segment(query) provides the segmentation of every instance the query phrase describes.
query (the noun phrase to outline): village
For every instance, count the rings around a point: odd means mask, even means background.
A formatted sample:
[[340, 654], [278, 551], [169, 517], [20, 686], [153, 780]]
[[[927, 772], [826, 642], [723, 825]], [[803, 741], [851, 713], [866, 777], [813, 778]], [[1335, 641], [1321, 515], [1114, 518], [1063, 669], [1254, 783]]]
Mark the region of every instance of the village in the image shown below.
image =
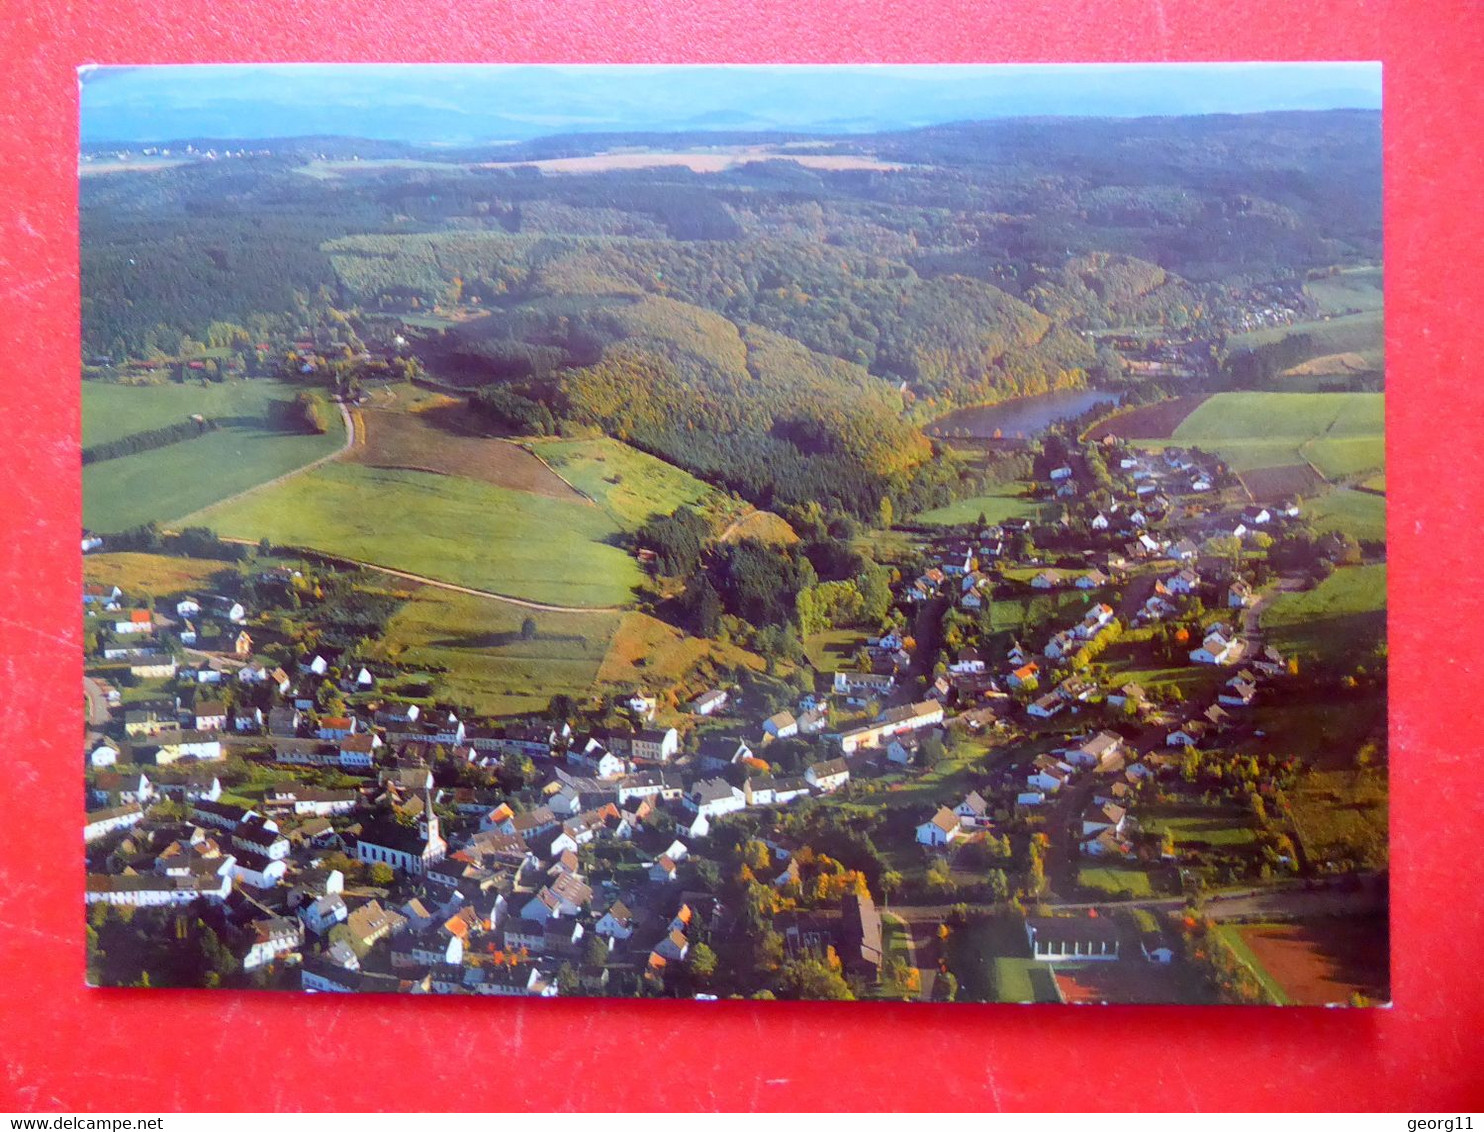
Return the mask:
[[983, 522], [914, 536], [887, 624], [786, 707], [733, 686], [631, 689], [600, 704], [557, 703], [547, 718], [495, 721], [382, 695], [382, 676], [327, 649], [304, 655], [253, 643], [313, 565], [262, 568], [245, 595], [184, 590], [142, 602], [116, 585], [90, 584], [82, 601], [97, 650], [87, 658], [87, 890], [94, 957], [123, 946], [159, 961], [152, 978], [210, 986], [226, 981], [327, 992], [970, 998], [960, 942], [986, 932], [998, 941], [998, 983], [976, 993], [1008, 1000], [1074, 1000], [1089, 963], [1126, 972], [1131, 996], [1170, 994], [1160, 979], [1205, 980], [1214, 995], [1259, 997], [1242, 973], [1201, 966], [1190, 937], [1210, 927], [1189, 911], [1223, 890], [1284, 893], [1354, 872], [1354, 862], [1306, 860], [1282, 798], [1300, 770], [1291, 751], [1267, 749], [1252, 708], [1309, 694], [1298, 663], [1263, 638], [1259, 614], [1274, 594], [1313, 583], [1301, 571], [1273, 569], [1271, 550], [1303, 507], [1255, 505], [1213, 456], [1172, 446], [1154, 452], [1053, 432], [1042, 442], [1034, 491], [1053, 518]]

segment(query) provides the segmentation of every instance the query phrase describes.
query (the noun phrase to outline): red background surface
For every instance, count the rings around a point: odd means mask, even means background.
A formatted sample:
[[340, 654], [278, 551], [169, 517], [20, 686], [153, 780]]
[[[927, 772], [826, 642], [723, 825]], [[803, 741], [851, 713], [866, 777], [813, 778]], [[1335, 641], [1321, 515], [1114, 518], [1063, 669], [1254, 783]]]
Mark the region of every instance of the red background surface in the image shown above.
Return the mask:
[[[1484, 12], [1476, 2], [1368, 3], [1363, 0], [988, 2], [970, 9], [955, 0], [608, 0], [325, 3], [314, 0], [8, 1], [0, 18], [0, 373], [6, 429], [0, 491], [0, 967], [0, 1107], [39, 1111], [491, 1108], [1464, 1109], [1484, 1107], [1484, 941], [1477, 856], [1481, 824], [1478, 628], [1484, 621], [1484, 384], [1480, 384], [1481, 106]], [[88, 990], [83, 986], [78, 567], [79, 502], [75, 218], [76, 65], [83, 63], [330, 61], [926, 62], [1380, 59], [1385, 70], [1391, 552], [1394, 995], [1393, 1010], [997, 1007], [567, 1001], [495, 1002]]]

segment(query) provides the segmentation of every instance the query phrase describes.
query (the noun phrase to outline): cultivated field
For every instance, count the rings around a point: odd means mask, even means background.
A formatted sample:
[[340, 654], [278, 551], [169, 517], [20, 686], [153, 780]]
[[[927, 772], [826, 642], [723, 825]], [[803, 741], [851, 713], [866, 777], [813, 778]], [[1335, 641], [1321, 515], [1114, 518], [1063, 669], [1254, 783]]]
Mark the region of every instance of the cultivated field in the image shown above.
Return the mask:
[[222, 428], [170, 445], [88, 465], [83, 472], [83, 525], [104, 532], [123, 530], [152, 520], [166, 524], [330, 454], [344, 442], [343, 423], [337, 411], [325, 413], [326, 433], [318, 435], [282, 428], [275, 407], [291, 400], [299, 390], [280, 382], [260, 379], [196, 385], [168, 384], [135, 387], [98, 382], [82, 383], [83, 441], [86, 446], [177, 423], [195, 413], [220, 420]]
[[365, 410], [360, 414], [365, 424], [365, 440], [347, 455], [347, 460], [373, 467], [414, 469], [449, 476], [459, 476], [514, 490], [572, 502], [584, 502], [582, 496], [526, 449], [510, 441], [471, 435], [447, 426], [460, 410], [430, 409], [420, 412]]
[[[623, 615], [614, 613], [553, 613], [528, 611], [502, 602], [421, 586], [389, 621], [383, 645], [386, 657], [408, 667], [428, 666], [434, 694], [440, 700], [460, 705], [478, 714], [496, 716], [544, 711], [552, 695], [563, 693], [579, 698], [590, 694], [610, 640]], [[538, 628], [531, 640], [522, 636], [523, 621], [530, 616]]]
[[1300, 497], [1308, 499], [1324, 490], [1327, 482], [1307, 463], [1255, 468], [1240, 473], [1239, 478], [1255, 502], [1273, 504]]
[[1099, 441], [1111, 435], [1126, 439], [1166, 439], [1173, 435], [1175, 429], [1208, 398], [1204, 395], [1175, 398], [1154, 404], [1134, 408], [1120, 413], [1102, 422], [1089, 431], [1088, 438]]
[[586, 502], [566, 502], [464, 478], [416, 471], [380, 469], [334, 462], [266, 490], [200, 513], [197, 519], [226, 535], [315, 549], [462, 585], [538, 602], [588, 608], [626, 604], [641, 576], [633, 557], [609, 542], [618, 531], [606, 512]]
[[1295, 393], [1243, 392], [1218, 394], [1205, 401], [1172, 431], [1173, 442], [1216, 452], [1238, 473], [1253, 469], [1312, 462], [1330, 479], [1384, 468], [1384, 393]]
[[1349, 918], [1314, 918], [1296, 923], [1268, 923], [1234, 926], [1229, 930], [1240, 938], [1254, 960], [1280, 988], [1289, 1003], [1316, 1005], [1347, 1003], [1356, 993], [1376, 1002], [1390, 1001], [1390, 982], [1387, 968], [1388, 928], [1385, 917]]
[[1387, 566], [1383, 563], [1342, 567], [1312, 590], [1279, 594], [1261, 614], [1261, 628], [1280, 649], [1306, 657], [1337, 659], [1365, 657], [1384, 636]]
[[1311, 321], [1267, 327], [1231, 336], [1227, 342], [1228, 350], [1244, 349], [1276, 342], [1291, 336], [1306, 335], [1314, 343], [1314, 357], [1335, 353], [1381, 349], [1384, 341], [1383, 313], [1378, 309]]
[[117, 585], [129, 596], [145, 593], [158, 597], [187, 590], [206, 588], [217, 574], [224, 572], [235, 575], [235, 567], [226, 561], [194, 559], [135, 552], [110, 552], [85, 555], [83, 559], [83, 575], [86, 583]]
[[603, 437], [590, 440], [533, 442], [533, 451], [579, 491], [599, 503], [624, 529], [635, 529], [655, 513], [670, 515], [683, 504], [705, 508], [721, 504], [720, 494], [704, 482], [665, 461], [611, 438]]

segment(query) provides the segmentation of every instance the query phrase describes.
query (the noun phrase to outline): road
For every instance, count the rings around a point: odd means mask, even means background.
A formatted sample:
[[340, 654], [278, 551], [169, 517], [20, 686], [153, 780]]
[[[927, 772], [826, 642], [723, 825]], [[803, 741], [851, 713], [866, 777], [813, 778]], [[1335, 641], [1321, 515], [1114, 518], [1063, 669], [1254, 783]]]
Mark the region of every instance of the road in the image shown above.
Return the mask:
[[111, 713], [105, 694], [96, 680], [84, 676], [83, 681], [86, 704], [86, 721], [90, 729], [100, 728], [110, 721]]
[[[1279, 918], [1378, 912], [1387, 906], [1387, 892], [1384, 875], [1368, 873], [1326, 881], [1298, 882], [1261, 889], [1246, 889], [1207, 897], [1203, 913], [1215, 921], [1266, 915]], [[1060, 911], [1115, 910], [1122, 908], [1143, 908], [1159, 911], [1177, 911], [1185, 906], [1185, 897], [1160, 897], [1120, 901], [1080, 902], [1044, 901], [1049, 908]], [[889, 912], [910, 924], [939, 923], [950, 914], [955, 905], [892, 905]]]

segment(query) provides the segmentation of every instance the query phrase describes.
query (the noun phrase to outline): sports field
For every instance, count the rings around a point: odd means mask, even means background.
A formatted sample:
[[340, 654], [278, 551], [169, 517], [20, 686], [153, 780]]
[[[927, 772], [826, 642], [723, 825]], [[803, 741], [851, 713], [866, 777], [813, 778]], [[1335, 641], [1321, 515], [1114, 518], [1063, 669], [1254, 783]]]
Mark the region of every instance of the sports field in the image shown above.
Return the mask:
[[272, 487], [202, 513], [194, 518], [225, 535], [315, 549], [440, 580], [528, 600], [586, 608], [628, 603], [641, 576], [633, 557], [610, 542], [618, 528], [603, 510], [585, 502], [566, 502], [464, 478], [417, 471], [380, 469], [334, 462]]

